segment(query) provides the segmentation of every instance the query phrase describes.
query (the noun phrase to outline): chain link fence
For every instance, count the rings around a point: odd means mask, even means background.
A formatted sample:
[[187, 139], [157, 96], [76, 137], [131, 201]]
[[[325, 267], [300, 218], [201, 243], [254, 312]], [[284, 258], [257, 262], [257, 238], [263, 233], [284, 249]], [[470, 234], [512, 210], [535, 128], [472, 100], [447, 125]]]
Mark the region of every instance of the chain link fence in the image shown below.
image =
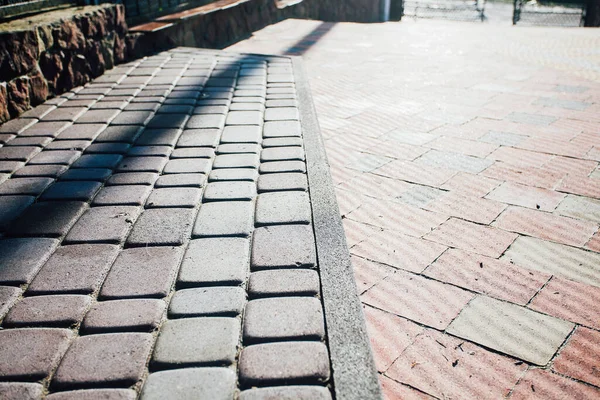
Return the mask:
[[403, 6], [403, 17], [442, 19], [462, 21], [485, 21], [485, 0], [405, 0]]
[[549, 2], [543, 1], [535, 1], [515, 0], [514, 4], [513, 19], [513, 24], [526, 25], [574, 27], [583, 26], [585, 17], [586, 8], [586, 4], [582, 2], [563, 0]]

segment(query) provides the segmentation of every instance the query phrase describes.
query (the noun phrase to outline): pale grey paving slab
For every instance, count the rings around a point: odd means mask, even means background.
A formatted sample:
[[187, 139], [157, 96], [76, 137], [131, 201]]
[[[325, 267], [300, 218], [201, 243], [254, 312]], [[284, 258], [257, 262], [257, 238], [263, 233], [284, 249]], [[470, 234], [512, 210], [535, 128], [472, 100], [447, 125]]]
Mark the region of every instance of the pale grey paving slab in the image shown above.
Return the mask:
[[166, 174], [199, 173], [208, 174], [211, 166], [211, 161], [207, 159], [197, 158], [185, 158], [181, 159], [172, 159], [168, 162], [164, 168], [163, 173]]
[[169, 159], [166, 157], [126, 157], [122, 161], [117, 168], [117, 172], [153, 172], [157, 173], [162, 171]]
[[297, 107], [278, 107], [276, 108], [268, 108], [265, 112], [265, 121], [280, 121], [299, 120], [299, 113]]
[[508, 249], [501, 258], [515, 264], [526, 268], [560, 276], [579, 282], [595, 286], [600, 287], [600, 254], [593, 252], [561, 244], [551, 242], [531, 237], [519, 236]]
[[228, 126], [224, 128], [221, 139], [221, 143], [260, 143], [262, 135], [261, 130], [259, 126]]
[[4, 286], [0, 286], [0, 318], [3, 318], [22, 293], [21, 289], [17, 287]]
[[257, 170], [253, 168], [228, 168], [226, 169], [222, 169], [212, 170], [209, 175], [208, 180], [209, 182], [232, 181], [249, 181], [254, 182], [258, 179], [259, 175]]
[[57, 140], [93, 140], [106, 128], [106, 124], [76, 124], [68, 127], [61, 131], [58, 135]]
[[240, 333], [240, 319], [223, 317], [200, 317], [171, 320], [167, 320], [162, 326], [156, 344], [151, 363], [157, 367], [179, 368], [197, 366], [217, 366], [230, 365], [235, 361]]
[[228, 154], [257, 154], [261, 152], [261, 148], [258, 144], [248, 143], [227, 143], [225, 144], [221, 144], [217, 147], [216, 152], [217, 155]]
[[305, 174], [297, 173], [283, 173], [279, 174], [271, 174], [261, 175], [258, 180], [257, 189], [259, 193], [281, 191], [304, 191], [308, 190], [307, 176]]
[[301, 137], [301, 124], [297, 121], [268, 121], [270, 122], [265, 122], [263, 130], [263, 138], [285, 137], [292, 136]]
[[535, 105], [541, 105], [547, 107], [553, 107], [566, 109], [571, 110], [583, 111], [590, 107], [593, 104], [579, 101], [555, 98], [541, 97], [532, 103]]
[[237, 378], [235, 373], [231, 369], [219, 367], [205, 368], [188, 368], [169, 371], [161, 371], [150, 374], [145, 383], [141, 393], [141, 400], [162, 400], [170, 398], [177, 399], [196, 399], [229, 400], [235, 397], [237, 386]]
[[290, 399], [299, 400], [331, 400], [331, 395], [328, 389], [320, 386], [296, 386], [290, 385], [289, 386], [262, 388], [254, 388], [240, 392], [239, 400], [258, 400], [279, 399], [286, 400]]
[[527, 139], [527, 136], [523, 135], [505, 132], [494, 131], [490, 131], [477, 140], [479, 141], [506, 146], [515, 146], [522, 142], [523, 140]]
[[226, 116], [222, 114], [202, 114], [191, 116], [188, 121], [186, 127], [188, 129], [222, 129], [225, 124]]
[[274, 137], [272, 138], [267, 138], [262, 141], [263, 148], [278, 147], [302, 147], [303, 142], [301, 137]]
[[127, 239], [127, 244], [131, 246], [166, 245], [182, 245], [187, 238], [189, 234], [195, 213], [195, 209], [183, 208], [166, 208], [164, 209], [148, 209], [144, 211], [135, 224], [132, 231]]
[[255, 220], [256, 226], [291, 224], [309, 224], [311, 221], [311, 211], [309, 195], [305, 192], [295, 191], [289, 192], [275, 192], [259, 194], [256, 203], [256, 213]]
[[123, 300], [102, 301], [94, 304], [87, 313], [83, 322], [81, 328], [86, 334], [93, 333], [120, 332], [136, 332], [134, 331], [148, 332], [157, 328], [160, 323], [163, 316], [166, 304], [163, 300], [153, 299], [127, 299]]
[[233, 168], [258, 168], [260, 163], [258, 154], [222, 154], [224, 155], [219, 155], [215, 158], [213, 166], [214, 169]]
[[431, 150], [426, 153], [414, 161], [415, 163], [445, 169], [459, 170], [460, 171], [476, 174], [482, 171], [495, 162], [493, 160], [474, 157], [461, 154], [435, 150]]
[[415, 206], [419, 207], [423, 207], [427, 205], [439, 197], [447, 192], [439, 189], [427, 186], [419, 185], [413, 185], [410, 189], [402, 193], [396, 197], [396, 200]]
[[158, 174], [150, 172], [131, 172], [129, 173], [118, 173], [114, 174], [110, 177], [106, 183], [107, 186], [113, 185], [117, 186], [122, 185], [143, 185], [150, 186], [154, 184], [158, 178]]
[[129, 205], [140, 206], [144, 204], [151, 191], [151, 187], [148, 185], [119, 185], [117, 186], [106, 186], [101, 189], [95, 197], [92, 203], [93, 206], [124, 205]]
[[68, 233], [65, 239], [65, 243], [121, 243], [125, 238], [141, 211], [139, 207], [131, 206], [103, 206], [101, 207], [93, 207], [86, 211]]
[[146, 208], [165, 208], [170, 207], [193, 208], [197, 206], [200, 202], [203, 190], [196, 188], [172, 187], [170, 188], [166, 188], [154, 189], [146, 202]]
[[536, 125], [548, 125], [557, 120], [557, 118], [552, 116], [538, 114], [534, 114], [519, 112], [513, 112], [508, 115], [506, 119], [513, 122]]
[[530, 310], [524, 307], [483, 296], [476, 296], [461, 312], [447, 329], [448, 333], [471, 341], [484, 346], [537, 365], [546, 365], [552, 358], [567, 337], [576, 326], [569, 322]]
[[204, 202], [219, 201], [251, 201], [256, 195], [256, 185], [252, 182], [230, 182], [227, 181], [223, 182], [212, 182], [207, 185], [204, 194]]
[[195, 288], [176, 291], [171, 300], [168, 313], [169, 318], [183, 318], [207, 316], [227, 316], [234, 317], [241, 314], [246, 301], [246, 293], [244, 289], [240, 287], [211, 287], [209, 288]]
[[210, 159], [215, 156], [215, 149], [208, 147], [186, 147], [182, 148], [178, 148], [174, 149], [170, 155], [171, 158], [205, 158]]
[[206, 203], [202, 205], [196, 219], [192, 233], [192, 237], [207, 237], [230, 236], [245, 237], [249, 236], [253, 227], [254, 203], [247, 201], [223, 201]]
[[206, 181], [206, 175], [198, 173], [174, 174], [163, 175], [159, 177], [155, 184], [155, 188], [187, 187], [194, 187], [199, 188], [204, 186]]
[[324, 339], [325, 333], [322, 305], [319, 299], [312, 297], [276, 297], [271, 298], [251, 300], [246, 306], [244, 315], [243, 338], [245, 344], [289, 340], [313, 340], [318, 341]]
[[136, 146], [175, 146], [182, 132], [180, 129], [174, 128], [164, 128], [160, 129], [145, 129], [135, 142]]
[[177, 143], [177, 147], [217, 147], [221, 133], [221, 129], [186, 129], [179, 138]]
[[569, 194], [561, 202], [556, 209], [554, 213], [561, 215], [579, 219], [593, 221], [600, 224], [600, 200], [590, 198], [581, 196], [577, 196]]
[[191, 240], [184, 256], [177, 281], [177, 287], [190, 287], [220, 284], [238, 285], [245, 281], [248, 274], [249, 264], [249, 240], [244, 238], [204, 238]]
[[2, 382], [0, 385], [0, 398], [7, 399], [16, 399], [37, 400], [42, 398], [44, 391], [44, 387], [40, 384], [36, 383], [32, 383]]

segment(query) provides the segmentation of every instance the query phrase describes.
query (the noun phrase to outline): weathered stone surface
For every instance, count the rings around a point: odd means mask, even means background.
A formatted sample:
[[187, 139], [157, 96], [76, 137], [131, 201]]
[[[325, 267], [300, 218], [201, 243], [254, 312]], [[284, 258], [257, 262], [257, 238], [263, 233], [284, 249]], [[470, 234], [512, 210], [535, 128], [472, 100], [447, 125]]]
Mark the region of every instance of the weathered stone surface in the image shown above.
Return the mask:
[[117, 255], [119, 251], [119, 246], [103, 244], [80, 244], [59, 247], [50, 258], [35, 277], [28, 288], [28, 294], [49, 294], [53, 293], [72, 294], [88, 294], [97, 290]]
[[93, 181], [80, 181], [76, 182], [56, 182], [41, 195], [40, 200], [75, 200], [88, 201], [93, 198], [95, 194], [101, 187], [101, 183]]
[[3, 381], [0, 385], [0, 398], [7, 399], [16, 399], [37, 400], [42, 398], [43, 392], [43, 386], [37, 383], [5, 383]]
[[185, 398], [196, 399], [227, 400], [234, 398], [236, 390], [236, 375], [231, 369], [225, 368], [191, 368], [171, 371], [162, 371], [151, 374], [147, 379], [141, 394], [141, 400], [162, 400], [168, 398], [176, 398], [181, 399]]
[[157, 208], [180, 207], [193, 208], [197, 206], [200, 202], [203, 190], [195, 188], [175, 188], [170, 188], [154, 189], [150, 195], [146, 203], [146, 208]]
[[39, 56], [39, 50], [38, 37], [35, 31], [31, 30], [23, 30], [25, 31], [7, 32], [3, 32], [0, 38], [0, 73], [5, 81], [27, 73], [33, 69]]
[[86, 315], [81, 328], [87, 333], [95, 333], [116, 332], [151, 331], [155, 329], [161, 321], [166, 305], [164, 301], [155, 299], [130, 299], [126, 300], [103, 301], [94, 304]]
[[46, 397], [47, 400], [102, 400], [106, 399], [115, 400], [136, 400], [137, 394], [134, 390], [128, 389], [91, 389], [89, 390], [81, 390], [58, 392], [51, 394]]
[[80, 295], [52, 295], [50, 296], [38, 296], [25, 298], [12, 307], [3, 322], [3, 326], [8, 327], [33, 327], [37, 326], [50, 327], [63, 327], [67, 328], [83, 319], [83, 315], [91, 302], [91, 297]]
[[87, 210], [69, 232], [65, 239], [65, 243], [119, 243], [123, 241], [140, 212], [139, 207], [127, 206], [105, 206], [103, 207], [94, 207]]
[[261, 175], [258, 180], [257, 187], [259, 193], [277, 191], [287, 191], [291, 190], [304, 191], [308, 190], [307, 176], [305, 174], [297, 173], [283, 173], [279, 174], [271, 174]]
[[291, 386], [264, 388], [255, 388], [241, 392], [239, 399], [242, 400], [268, 400], [272, 399], [287, 400], [331, 400], [331, 394], [327, 388], [318, 386]]
[[224, 201], [220, 202], [205, 203], [201, 207], [194, 225], [192, 237], [201, 237], [231, 236], [248, 237], [253, 227], [253, 211], [254, 206], [252, 202], [242, 201]]
[[12, 306], [18, 298], [21, 293], [21, 289], [16, 287], [4, 286], [0, 286], [0, 318], [3, 318], [4, 316]]
[[195, 213], [194, 209], [184, 208], [169, 208], [167, 209], [148, 209], [140, 216], [127, 240], [127, 244], [133, 246], [162, 245], [180, 245], [186, 240], [189, 234]]
[[151, 187], [147, 185], [120, 185], [118, 186], [107, 186], [101, 189], [94, 199], [92, 203], [95, 206], [118, 205], [132, 205], [141, 206], [146, 200], [151, 191]]
[[0, 196], [0, 232], [5, 231], [13, 220], [17, 218], [24, 210], [32, 204], [35, 198], [32, 196]]
[[164, 175], [159, 177], [155, 184], [155, 188], [187, 187], [193, 187], [200, 188], [205, 184], [206, 180], [206, 174], [191, 173], [189, 174], [172, 174]]
[[259, 194], [256, 205], [256, 212], [255, 221], [257, 226], [291, 224], [309, 224], [311, 221], [311, 206], [309, 197], [306, 192], [294, 191], [288, 192], [275, 192]]
[[319, 276], [316, 271], [305, 269], [297, 269], [295, 270], [287, 269], [262, 271], [253, 272], [250, 276], [248, 286], [248, 293], [251, 298], [287, 296], [317, 296], [320, 291], [320, 285]]
[[4, 380], [40, 380], [45, 378], [56, 366], [67, 349], [73, 333], [68, 329], [27, 328], [25, 329], [8, 329], [0, 330], [0, 377]]
[[149, 247], [123, 250], [116, 260], [108, 275], [100, 292], [100, 297], [104, 299], [134, 298], [141, 297], [151, 297], [162, 298], [168, 294], [181, 258], [181, 252], [179, 248], [173, 247]]
[[152, 358], [152, 363], [158, 367], [180, 368], [193, 366], [228, 365], [234, 362], [237, 351], [240, 332], [240, 322], [237, 318], [214, 317], [205, 317], [203, 318], [189, 318], [173, 320], [168, 320], [162, 325]]
[[99, 386], [115, 385], [120, 386], [130, 386], [137, 382], [143, 375], [147, 358], [151, 350], [153, 339], [149, 333], [115, 333], [111, 334], [93, 335], [77, 338], [66, 353], [57, 370], [51, 384], [58, 388], [71, 388], [84, 387], [92, 385]]

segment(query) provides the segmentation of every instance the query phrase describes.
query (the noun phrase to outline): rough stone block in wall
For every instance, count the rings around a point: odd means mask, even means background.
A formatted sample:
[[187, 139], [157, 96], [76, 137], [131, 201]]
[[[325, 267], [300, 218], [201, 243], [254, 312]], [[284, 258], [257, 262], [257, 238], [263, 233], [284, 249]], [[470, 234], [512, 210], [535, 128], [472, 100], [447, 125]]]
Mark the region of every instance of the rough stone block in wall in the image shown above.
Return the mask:
[[15, 117], [50, 98], [88, 82], [116, 64], [125, 60], [125, 37], [127, 30], [123, 5], [104, 5], [59, 10], [25, 18], [21, 18], [2, 24], [0, 30], [0, 123]]

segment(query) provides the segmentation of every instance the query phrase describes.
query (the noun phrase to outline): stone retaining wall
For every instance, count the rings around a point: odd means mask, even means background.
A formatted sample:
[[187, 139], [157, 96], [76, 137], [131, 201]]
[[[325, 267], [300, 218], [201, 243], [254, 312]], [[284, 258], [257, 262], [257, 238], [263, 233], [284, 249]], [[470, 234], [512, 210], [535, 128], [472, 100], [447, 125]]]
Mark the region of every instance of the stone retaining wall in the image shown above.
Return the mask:
[[105, 5], [84, 7], [58, 11], [0, 24], [0, 122], [16, 117], [28, 109], [72, 88], [86, 83], [127, 58], [126, 34], [128, 29], [125, 21], [124, 8], [120, 5]]

